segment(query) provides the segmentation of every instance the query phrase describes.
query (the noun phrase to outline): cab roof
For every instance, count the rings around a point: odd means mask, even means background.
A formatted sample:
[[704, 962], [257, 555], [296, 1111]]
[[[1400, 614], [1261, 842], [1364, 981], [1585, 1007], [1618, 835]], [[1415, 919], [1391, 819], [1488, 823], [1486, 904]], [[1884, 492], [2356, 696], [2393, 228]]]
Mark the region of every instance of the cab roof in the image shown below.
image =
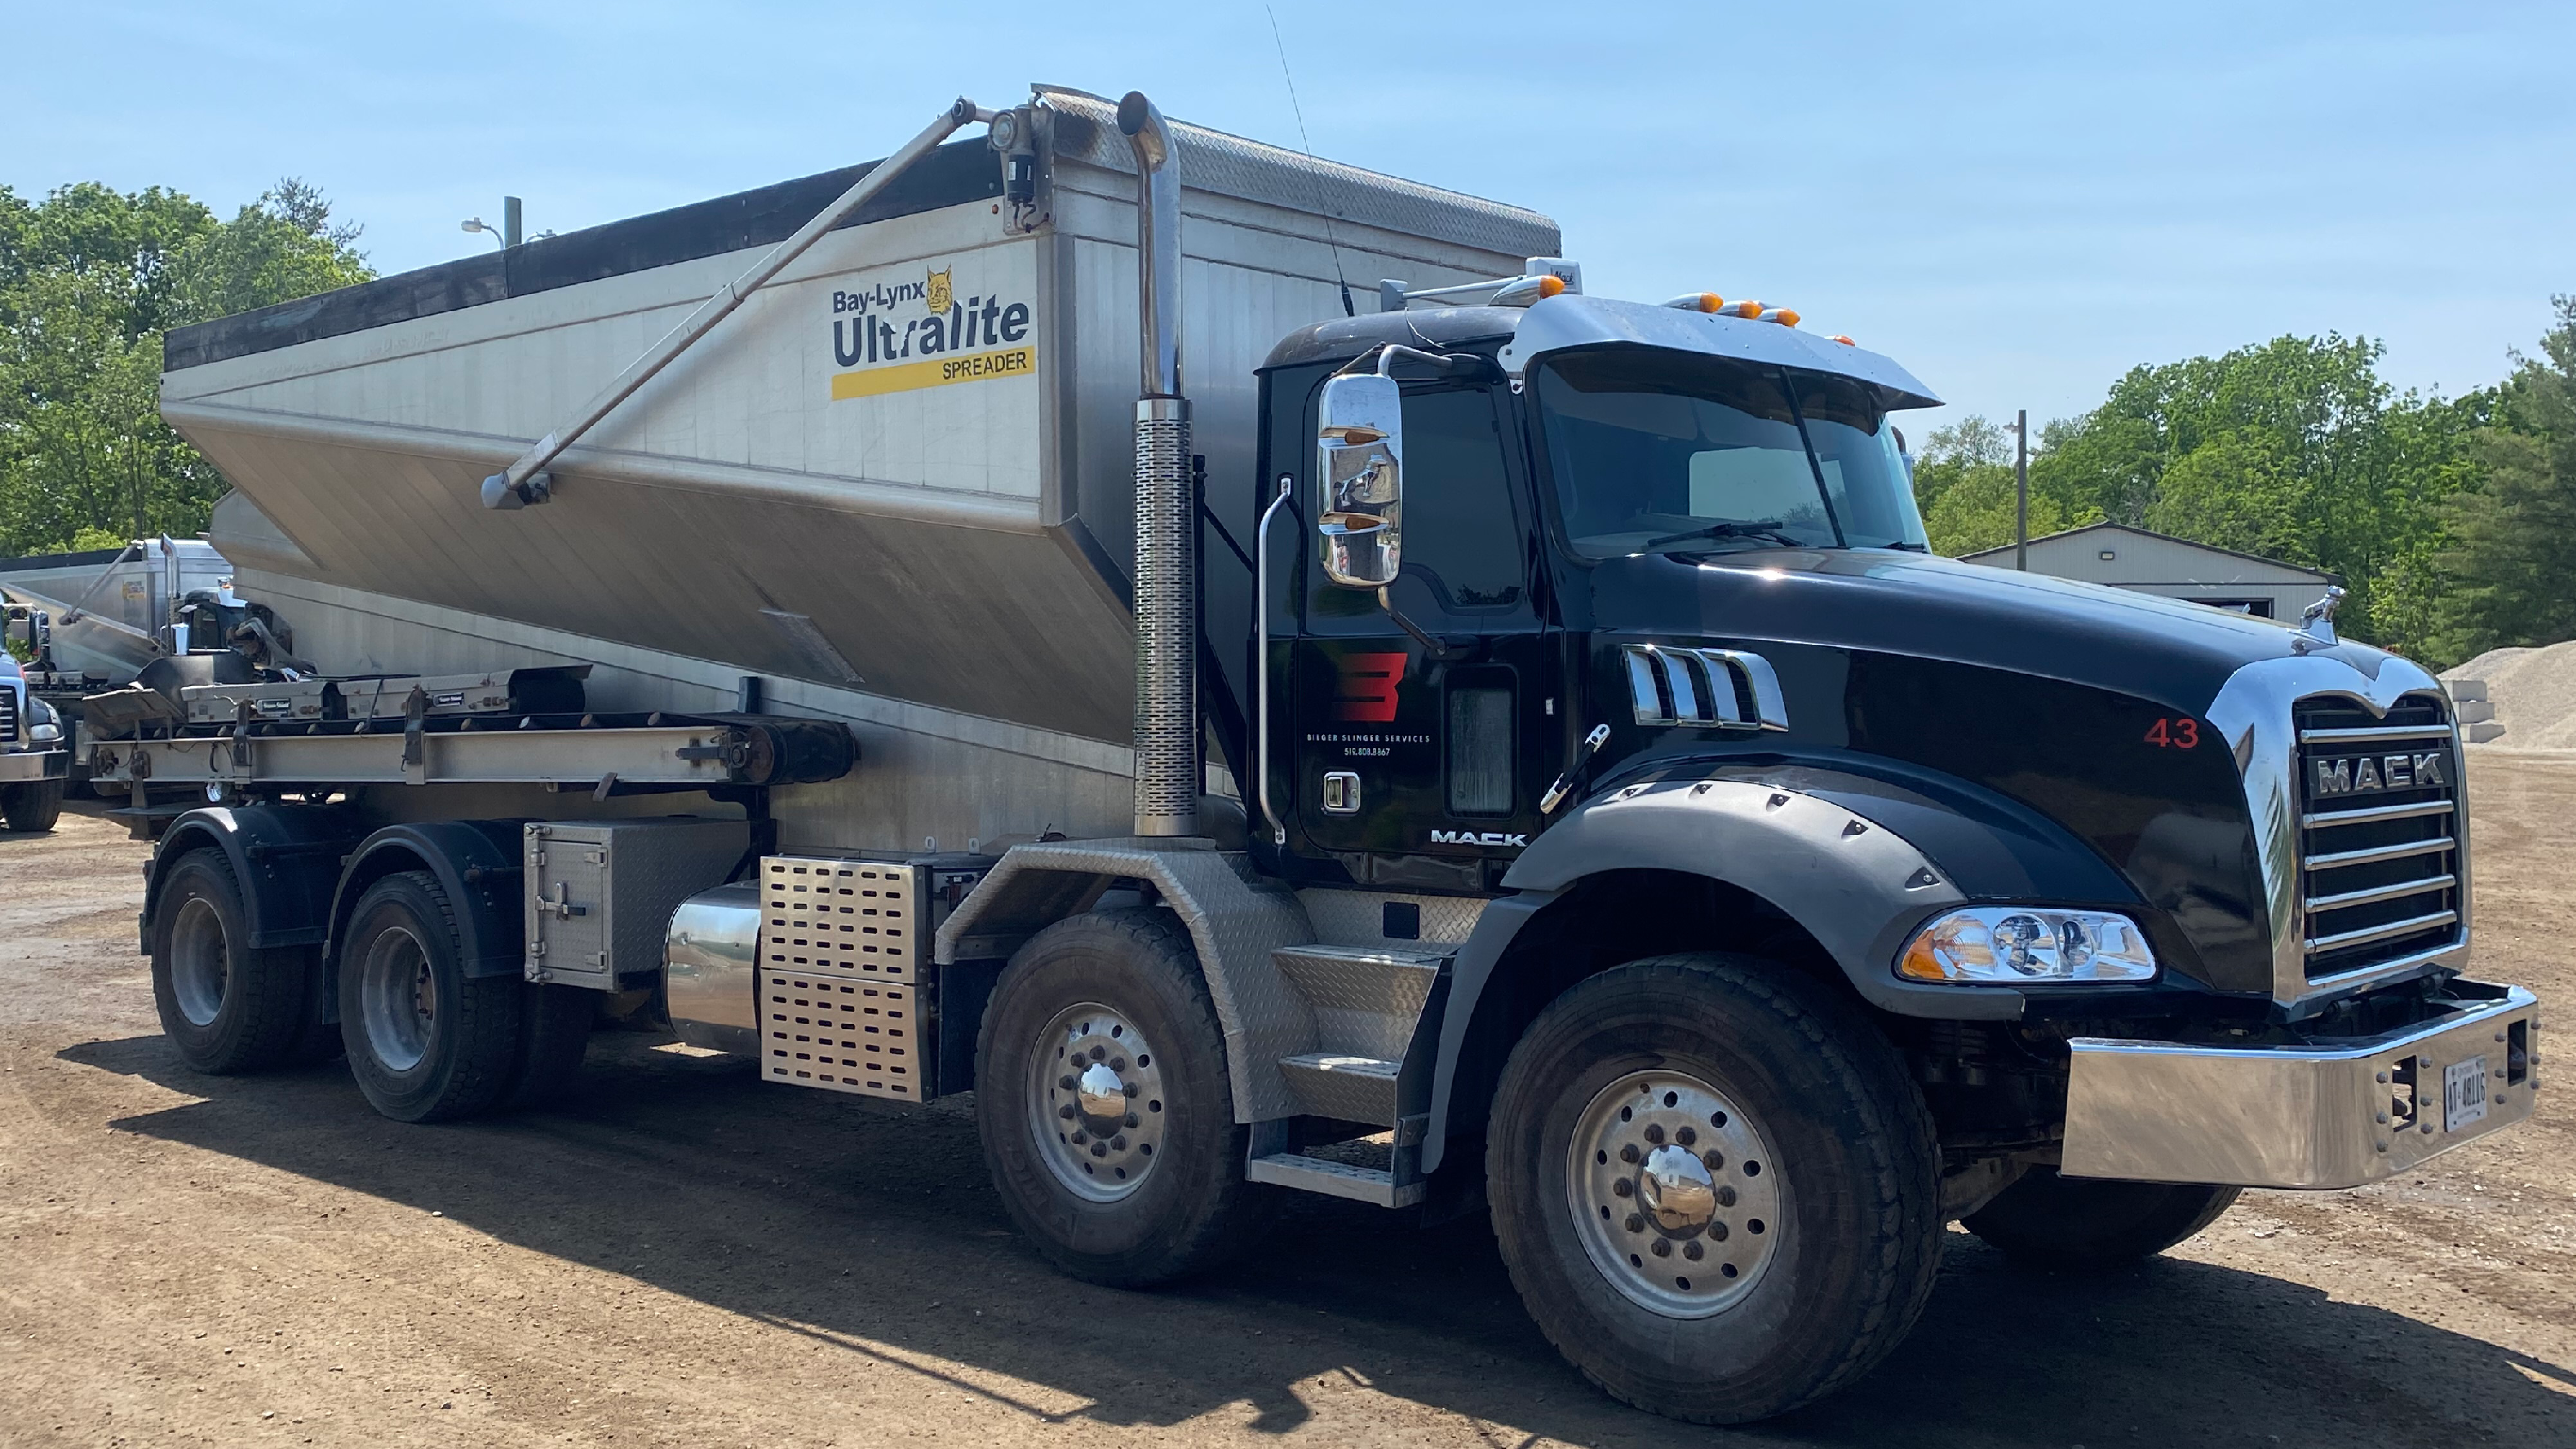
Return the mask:
[[1899, 364], [1884, 355], [1777, 323], [1566, 293], [1525, 307], [1446, 307], [1368, 314], [1310, 325], [1285, 336], [1265, 359], [1264, 370], [1306, 363], [1348, 360], [1382, 344], [1490, 352], [1509, 373], [1520, 376], [1531, 361], [1563, 348], [1603, 345], [1653, 346], [1843, 377], [1872, 390], [1887, 411], [1939, 406], [1942, 400]]

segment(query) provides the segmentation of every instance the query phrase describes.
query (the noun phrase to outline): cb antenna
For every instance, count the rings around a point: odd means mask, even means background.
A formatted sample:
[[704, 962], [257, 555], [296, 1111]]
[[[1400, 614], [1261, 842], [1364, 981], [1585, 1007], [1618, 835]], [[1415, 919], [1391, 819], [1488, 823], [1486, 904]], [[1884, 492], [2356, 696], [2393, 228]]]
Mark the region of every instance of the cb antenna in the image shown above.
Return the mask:
[[[1340, 298], [1346, 317], [1355, 317], [1354, 301], [1342, 264], [1321, 176], [1315, 177], [1319, 214], [1323, 220], [1339, 286]], [[1274, 34], [1274, 44], [1278, 53], [1305, 155], [1312, 164], [1315, 159], [1297, 95], [1274, 9], [1265, 3], [1265, 11]]]

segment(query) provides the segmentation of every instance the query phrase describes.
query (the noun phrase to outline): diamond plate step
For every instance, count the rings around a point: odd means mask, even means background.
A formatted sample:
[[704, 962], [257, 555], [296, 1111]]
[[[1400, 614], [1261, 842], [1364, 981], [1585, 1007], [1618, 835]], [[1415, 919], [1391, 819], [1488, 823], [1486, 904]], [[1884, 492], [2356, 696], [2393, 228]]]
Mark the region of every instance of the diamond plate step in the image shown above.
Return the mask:
[[1420, 1181], [1398, 1184], [1393, 1173], [1290, 1153], [1278, 1153], [1252, 1159], [1246, 1165], [1246, 1176], [1250, 1180], [1359, 1201], [1390, 1208], [1410, 1206], [1421, 1201], [1426, 1187]]
[[1319, 1116], [1390, 1127], [1397, 1122], [1400, 1061], [1326, 1052], [1297, 1055], [1280, 1059], [1279, 1067], [1288, 1084], [1307, 1112]]
[[1317, 1047], [1325, 1053], [1401, 1062], [1443, 965], [1450, 959], [1448, 952], [1417, 952], [1317, 944], [1280, 948], [1272, 952], [1273, 962], [1312, 1007], [1318, 1026]]

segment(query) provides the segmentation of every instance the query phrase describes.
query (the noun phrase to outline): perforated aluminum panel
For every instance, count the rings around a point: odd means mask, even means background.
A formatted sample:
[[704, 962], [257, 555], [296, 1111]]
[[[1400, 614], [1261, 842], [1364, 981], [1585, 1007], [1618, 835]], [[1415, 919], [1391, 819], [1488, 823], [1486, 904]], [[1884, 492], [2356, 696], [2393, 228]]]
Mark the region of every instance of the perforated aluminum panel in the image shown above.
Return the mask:
[[913, 987], [838, 973], [764, 972], [759, 983], [764, 1078], [778, 1083], [914, 1102], [924, 1100], [926, 1070]]
[[923, 938], [917, 930], [922, 893], [915, 868], [906, 865], [803, 857], [771, 856], [762, 861], [762, 963], [764, 971], [844, 973], [875, 980], [915, 983]]
[[931, 1091], [929, 1056], [916, 991], [925, 939], [917, 928], [925, 898], [920, 871], [910, 865], [828, 858], [773, 856], [763, 858], [760, 880], [761, 922], [758, 989], [764, 1079], [772, 1082], [914, 1102], [926, 1100]]

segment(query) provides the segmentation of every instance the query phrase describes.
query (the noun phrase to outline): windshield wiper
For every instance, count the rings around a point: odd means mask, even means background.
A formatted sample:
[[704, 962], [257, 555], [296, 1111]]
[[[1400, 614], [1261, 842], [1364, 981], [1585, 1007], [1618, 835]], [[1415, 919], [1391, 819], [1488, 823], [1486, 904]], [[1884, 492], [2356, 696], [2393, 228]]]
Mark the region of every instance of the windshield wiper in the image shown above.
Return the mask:
[[1784, 533], [1784, 520], [1719, 520], [1699, 528], [1676, 533], [1651, 540], [1643, 546], [1641, 551], [1650, 551], [1676, 543], [1700, 539], [1761, 538], [1775, 541], [1790, 547], [1807, 547], [1806, 542]]

